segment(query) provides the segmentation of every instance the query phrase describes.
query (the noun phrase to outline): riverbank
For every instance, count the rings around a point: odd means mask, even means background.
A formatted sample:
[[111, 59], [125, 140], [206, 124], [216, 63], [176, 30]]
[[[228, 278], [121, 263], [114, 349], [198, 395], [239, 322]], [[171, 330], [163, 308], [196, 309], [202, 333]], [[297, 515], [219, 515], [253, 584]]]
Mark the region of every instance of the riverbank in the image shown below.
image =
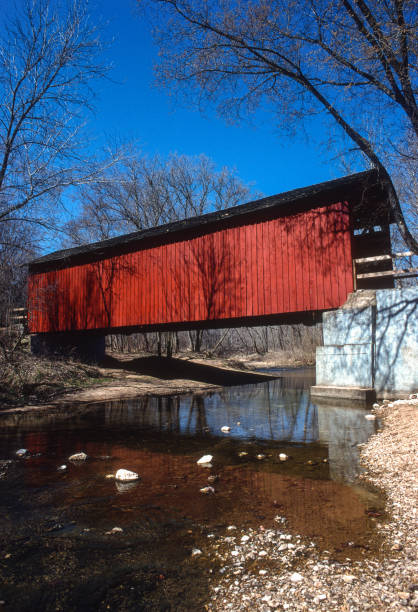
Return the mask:
[[273, 356], [258, 362], [254, 356], [222, 358], [204, 358], [199, 355], [187, 354], [172, 358], [126, 354], [112, 354], [107, 356], [104, 362], [95, 366], [89, 366], [78, 362], [41, 359], [26, 354], [19, 365], [13, 372], [13, 385], [7, 376], [3, 382], [0, 402], [3, 407], [1, 412], [29, 411], [38, 408], [46, 409], [68, 404], [97, 402], [151, 395], [167, 395], [213, 391], [225, 386], [248, 384], [262, 382], [273, 378], [269, 373], [258, 372], [256, 368], [288, 367], [288, 362], [283, 363], [278, 356]]
[[217, 552], [207, 552], [222, 564], [223, 577], [214, 587], [209, 610], [298, 610], [351, 611], [416, 610], [418, 605], [417, 506], [418, 468], [417, 464], [418, 436], [417, 421], [418, 399], [382, 404], [374, 411], [384, 424], [383, 429], [373, 436], [362, 450], [362, 460], [365, 470], [361, 478], [386, 492], [388, 519], [384, 521], [376, 515], [374, 537], [380, 539], [377, 553], [358, 558], [355, 554], [357, 542], [348, 542], [343, 559], [333, 559], [328, 551], [319, 551], [314, 543], [288, 532], [285, 519], [277, 516], [278, 528], [241, 531], [234, 530], [217, 543]]

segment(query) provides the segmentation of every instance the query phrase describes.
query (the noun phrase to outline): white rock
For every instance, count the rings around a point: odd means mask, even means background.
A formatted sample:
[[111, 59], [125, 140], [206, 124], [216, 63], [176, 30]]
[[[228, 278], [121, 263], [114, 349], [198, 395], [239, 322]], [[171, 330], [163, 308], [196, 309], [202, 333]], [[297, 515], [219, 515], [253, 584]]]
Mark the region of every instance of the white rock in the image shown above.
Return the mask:
[[239, 458], [240, 457], [244, 457], [248, 455], [248, 453], [244, 451], [242, 451], [238, 453]]
[[259, 570], [259, 575], [263, 576], [267, 574], [267, 570], [261, 569], [263, 570]]
[[200, 489], [200, 493], [208, 495], [209, 494], [213, 494], [215, 493], [215, 489], [213, 487], [209, 486], [208, 486]]
[[210, 464], [213, 458], [213, 456], [211, 455], [205, 455], [201, 457], [197, 462], [198, 465], [206, 465]]
[[266, 552], [268, 551], [262, 550], [258, 552], [258, 555], [264, 557], [265, 555], [266, 557], [268, 553]]
[[191, 556], [193, 557], [202, 555], [202, 551], [199, 549], [196, 548], [192, 550]]
[[115, 477], [115, 475], [113, 474], [106, 474], [105, 477], [107, 479], [114, 479]]
[[372, 405], [373, 409], [377, 409], [379, 408], [379, 404], [377, 403], [375, 403]]
[[221, 428], [221, 432], [225, 433], [229, 433], [231, 429], [229, 426], [224, 426], [222, 427]]
[[67, 469], [67, 465], [63, 464], [61, 465], [56, 469], [59, 471], [65, 471]]
[[116, 472], [115, 477], [115, 479], [122, 482], [131, 482], [139, 479], [139, 475], [135, 472], [124, 469], [120, 469]]
[[376, 419], [376, 416], [373, 414], [367, 414], [363, 417], [367, 420], [371, 421]]
[[342, 576], [343, 581], [349, 584], [353, 583], [356, 579], [356, 576], [347, 574]]
[[265, 459], [266, 455], [264, 454], [259, 454], [255, 457], [259, 460], [261, 460]]
[[235, 550], [232, 550], [231, 553], [232, 556], [237, 556], [239, 555], [239, 551]]
[[79, 453], [75, 453], [70, 456], [69, 456], [68, 460], [77, 462], [78, 461], [85, 461], [87, 458], [87, 454], [83, 452], [77, 452]]
[[284, 453], [280, 453], [279, 456], [280, 461], [284, 461], [288, 460], [288, 456]]
[[23, 457], [27, 455], [29, 451], [27, 449], [21, 448], [16, 451], [16, 456], [19, 457]]
[[123, 531], [123, 529], [119, 527], [115, 527], [105, 533], [105, 535], [113, 535], [118, 533], [122, 533]]
[[234, 525], [231, 525], [227, 527], [227, 531], [232, 531], [237, 529], [238, 528]]
[[250, 539], [248, 535], [243, 535], [241, 538], [241, 542], [245, 543], [246, 542]]
[[296, 583], [300, 582], [303, 580], [303, 576], [300, 574], [296, 572], [294, 572], [290, 577], [291, 582]]

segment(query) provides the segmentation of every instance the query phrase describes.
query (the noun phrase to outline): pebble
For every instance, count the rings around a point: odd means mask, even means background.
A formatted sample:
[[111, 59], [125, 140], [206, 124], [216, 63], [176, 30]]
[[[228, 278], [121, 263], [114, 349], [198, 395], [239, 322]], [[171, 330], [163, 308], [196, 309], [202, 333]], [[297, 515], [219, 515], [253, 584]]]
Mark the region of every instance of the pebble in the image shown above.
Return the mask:
[[376, 415], [372, 414], [367, 414], [363, 417], [367, 420], [371, 421], [376, 419]]
[[227, 426], [222, 426], [221, 428], [221, 432], [225, 433], [229, 433], [231, 429], [231, 427]]
[[284, 461], [288, 460], [288, 456], [284, 453], [280, 453], [279, 456], [280, 461], [284, 462]]
[[264, 454], [259, 454], [255, 457], [259, 460], [261, 460], [265, 459], [266, 455]]
[[343, 575], [342, 578], [344, 582], [350, 584], [356, 581], [356, 576], [349, 574], [345, 574], [347, 575]]
[[194, 557], [199, 556], [203, 554], [201, 550], [196, 548], [194, 549], [192, 549], [191, 556]]
[[69, 456], [68, 459], [70, 461], [76, 462], [81, 461], [85, 461], [87, 458], [87, 454], [83, 452], [78, 452]]
[[300, 573], [294, 572], [290, 577], [291, 582], [296, 583], [300, 582], [303, 580], [303, 576]]
[[63, 464], [59, 466], [58, 465], [57, 471], [63, 471], [67, 470], [67, 465]]
[[15, 453], [17, 457], [21, 458], [26, 456], [29, 452], [27, 449], [23, 448], [19, 449]]

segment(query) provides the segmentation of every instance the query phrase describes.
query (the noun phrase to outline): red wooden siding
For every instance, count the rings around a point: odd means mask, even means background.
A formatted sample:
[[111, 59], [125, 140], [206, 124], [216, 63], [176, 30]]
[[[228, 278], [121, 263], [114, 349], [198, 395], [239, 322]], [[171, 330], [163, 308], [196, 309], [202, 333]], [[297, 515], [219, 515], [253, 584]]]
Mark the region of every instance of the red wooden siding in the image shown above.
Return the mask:
[[341, 306], [353, 288], [349, 211], [346, 204], [337, 203], [329, 206], [252, 223], [242, 221], [242, 225], [210, 231], [201, 236], [185, 239], [167, 237], [167, 244], [145, 248], [139, 243], [137, 251], [109, 257], [97, 262], [73, 265], [66, 268], [31, 274], [29, 282], [30, 331], [40, 332], [130, 327], [265, 316], [277, 314], [324, 310]]

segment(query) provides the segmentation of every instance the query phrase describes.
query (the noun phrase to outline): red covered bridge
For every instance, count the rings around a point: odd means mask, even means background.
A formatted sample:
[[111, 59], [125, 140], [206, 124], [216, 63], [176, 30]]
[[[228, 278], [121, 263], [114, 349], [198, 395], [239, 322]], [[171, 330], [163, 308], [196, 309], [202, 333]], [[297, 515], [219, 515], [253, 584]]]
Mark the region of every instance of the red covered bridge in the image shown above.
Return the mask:
[[[373, 170], [313, 186], [288, 192], [225, 210], [79, 247], [56, 252], [31, 262], [29, 269], [29, 330], [45, 339], [72, 334], [101, 333], [223, 327], [314, 320], [319, 312], [340, 307], [356, 286], [391, 286], [391, 276], [357, 275], [371, 278], [357, 280], [353, 260], [390, 253], [389, 225], [391, 221], [386, 195], [379, 181], [377, 172]], [[379, 269], [393, 265], [390, 258]]]

